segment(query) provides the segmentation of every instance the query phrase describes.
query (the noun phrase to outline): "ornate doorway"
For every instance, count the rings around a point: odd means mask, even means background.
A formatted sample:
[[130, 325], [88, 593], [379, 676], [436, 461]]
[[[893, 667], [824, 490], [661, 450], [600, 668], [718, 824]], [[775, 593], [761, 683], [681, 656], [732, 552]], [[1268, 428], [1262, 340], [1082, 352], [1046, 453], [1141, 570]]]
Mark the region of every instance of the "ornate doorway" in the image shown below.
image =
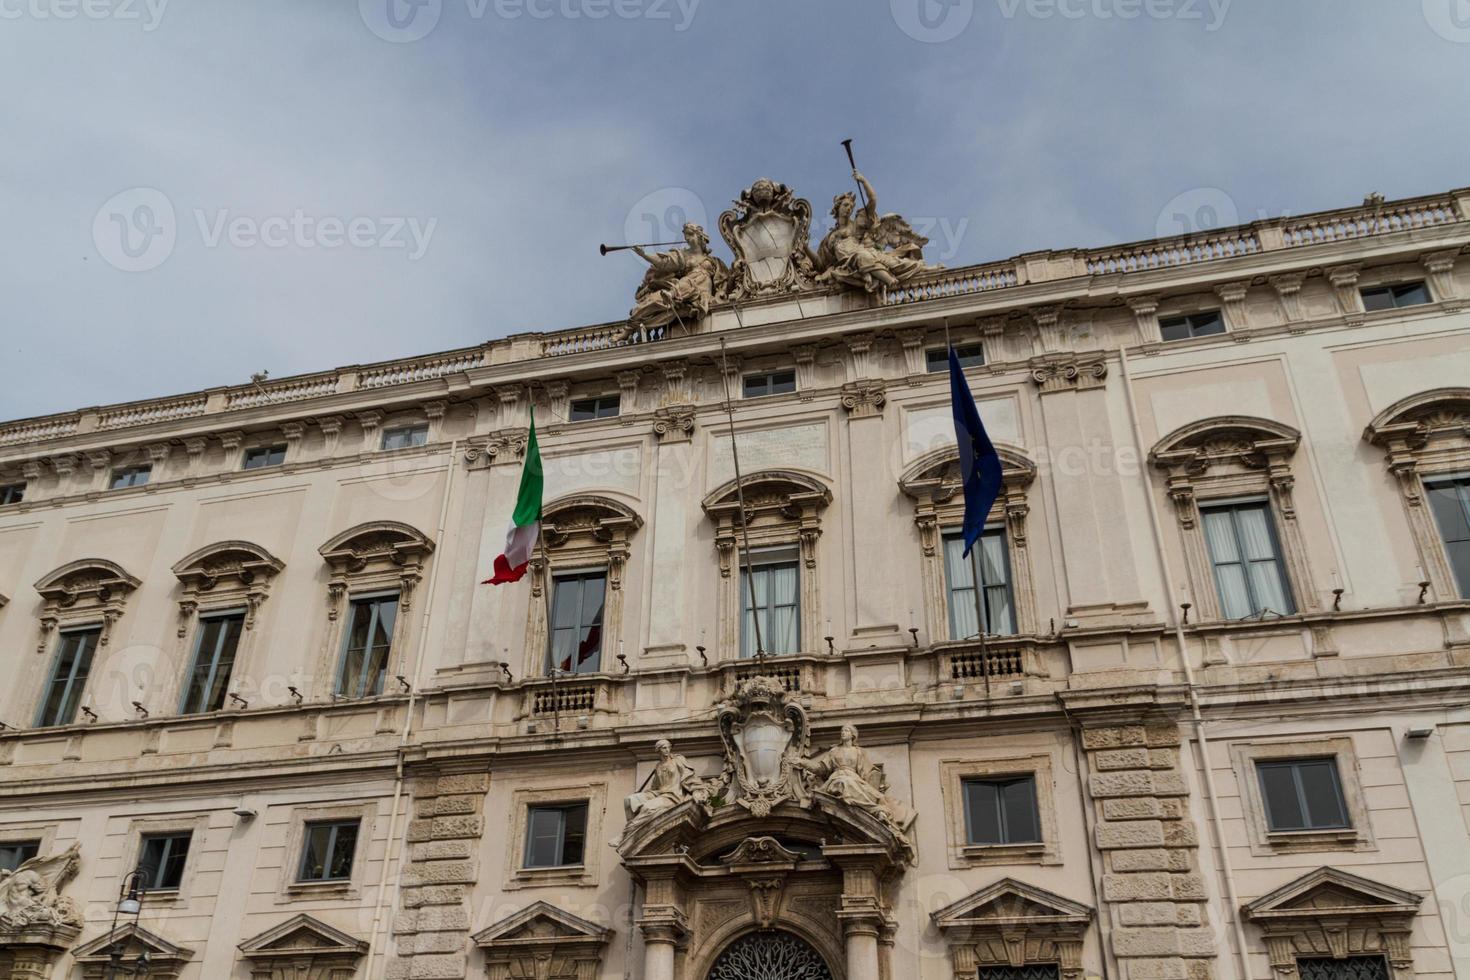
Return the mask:
[[747, 933], [733, 940], [719, 955], [709, 970], [707, 980], [833, 980], [832, 973], [820, 953], [802, 938], [784, 930], [767, 929]]

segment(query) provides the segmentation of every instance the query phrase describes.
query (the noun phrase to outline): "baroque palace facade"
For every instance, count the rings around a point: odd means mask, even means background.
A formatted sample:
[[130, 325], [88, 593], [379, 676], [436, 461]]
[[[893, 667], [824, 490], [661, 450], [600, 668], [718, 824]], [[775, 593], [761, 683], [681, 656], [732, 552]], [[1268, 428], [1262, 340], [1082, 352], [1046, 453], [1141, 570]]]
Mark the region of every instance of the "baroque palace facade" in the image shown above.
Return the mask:
[[[1049, 251], [952, 271], [929, 266], [903, 220], [838, 198], [834, 233], [810, 249], [810, 204], [762, 180], [719, 223], [736, 261], [727, 267], [691, 225], [688, 248], [655, 255], [628, 322], [509, 337], [466, 350], [0, 424], [0, 935], [0, 976], [18, 978], [676, 980], [1399, 980], [1470, 977], [1470, 216], [1470, 189], [1091, 251]], [[962, 560], [953, 535], [962, 514], [944, 354], [948, 331], [1004, 463], [1004, 489], [973, 560]], [[545, 468], [544, 545], [515, 585], [480, 585], [505, 538], [534, 410]]]

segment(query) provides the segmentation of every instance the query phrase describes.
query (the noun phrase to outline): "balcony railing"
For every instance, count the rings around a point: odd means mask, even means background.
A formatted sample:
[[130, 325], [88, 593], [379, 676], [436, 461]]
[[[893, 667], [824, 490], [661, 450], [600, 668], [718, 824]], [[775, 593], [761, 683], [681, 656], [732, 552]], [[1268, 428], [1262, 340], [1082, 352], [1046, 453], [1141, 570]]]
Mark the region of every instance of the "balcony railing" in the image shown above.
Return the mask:
[[1286, 223], [1283, 229], [1286, 247], [1293, 247], [1354, 239], [1452, 223], [1461, 219], [1451, 198], [1412, 201], [1396, 205], [1391, 204], [1376, 208], [1366, 208], [1358, 212], [1317, 215]]
[[1261, 252], [1261, 242], [1252, 230], [1231, 230], [1218, 235], [1172, 239], [1140, 244], [1136, 246], [1092, 251], [1088, 253], [1085, 261], [1088, 274], [1099, 275], [1134, 272], [1183, 266]]

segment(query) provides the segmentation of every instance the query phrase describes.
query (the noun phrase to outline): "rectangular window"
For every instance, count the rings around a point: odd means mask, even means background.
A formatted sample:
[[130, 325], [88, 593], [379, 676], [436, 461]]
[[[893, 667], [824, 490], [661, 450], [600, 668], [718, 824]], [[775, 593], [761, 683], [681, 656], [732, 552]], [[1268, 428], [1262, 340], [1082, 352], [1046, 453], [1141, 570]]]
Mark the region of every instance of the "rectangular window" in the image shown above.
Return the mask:
[[[801, 651], [799, 551], [795, 546], [760, 551], [751, 553], [749, 575], [742, 562], [739, 585], [742, 613], [740, 632], [741, 657], [754, 657], [757, 652], [756, 626], [758, 622], [760, 644], [767, 655], [795, 654]], [[754, 593], [754, 612], [752, 608], [752, 584]]]
[[603, 637], [602, 625], [606, 587], [606, 572], [597, 571], [554, 576], [552, 614], [553, 622], [548, 651], [548, 667], [571, 673], [596, 673], [601, 669], [600, 656]]
[[983, 591], [985, 627], [987, 635], [1013, 635], [1016, 631], [1006, 535], [1004, 530], [998, 528], [984, 531], [967, 558], [963, 557], [964, 543], [962, 534], [957, 532], [945, 534], [943, 538], [951, 638], [957, 640], [978, 637], [977, 614], [975, 596], [975, 570], [978, 565]]
[[165, 890], [176, 890], [180, 887], [191, 841], [191, 834], [187, 832], [174, 833], [148, 834], [142, 837], [138, 869], [142, 873], [141, 884], [146, 891]]
[[1221, 313], [1217, 310], [1160, 319], [1159, 323], [1162, 341], [1175, 341], [1197, 337], [1225, 333], [1225, 327]]
[[1273, 832], [1343, 829], [1352, 827], [1334, 757], [1305, 759], [1260, 761], [1256, 765], [1266, 812], [1268, 829]]
[[528, 807], [526, 843], [524, 862], [525, 868], [544, 868], [582, 865], [587, 815], [587, 802], [548, 806], [535, 805]]
[[1228, 619], [1241, 619], [1269, 612], [1284, 615], [1293, 614], [1295, 609], [1280, 558], [1278, 543], [1267, 502], [1258, 501], [1201, 508], [1205, 536], [1212, 563], [1223, 615]]
[[278, 466], [284, 463], [287, 449], [286, 445], [274, 445], [246, 449], [243, 460], [243, 469], [250, 470]]
[[23, 501], [26, 483], [18, 483], [0, 486], [0, 506], [19, 503]]
[[1445, 545], [1446, 551], [1462, 598], [1470, 598], [1470, 476], [1426, 482], [1427, 494]]
[[1360, 293], [1365, 310], [1370, 312], [1426, 304], [1431, 301], [1425, 282], [1419, 281], [1361, 289]]
[[1297, 957], [1297, 969], [1300, 980], [1390, 980], [1384, 957], [1380, 956], [1349, 956], [1342, 959], [1322, 957]]
[[620, 407], [620, 395], [607, 395], [592, 398], [573, 400], [570, 405], [570, 421], [576, 422], [615, 417], [619, 415]]
[[24, 841], [14, 841], [0, 842], [0, 871], [14, 871], [24, 862], [38, 855], [40, 842], [36, 840], [26, 840]]
[[180, 709], [180, 714], [187, 714], [217, 711], [223, 707], [244, 623], [244, 612], [231, 612], [201, 617], [196, 632], [195, 650]]
[[116, 469], [111, 474], [110, 489], [120, 489], [145, 485], [149, 482], [151, 471], [151, 464], [140, 465]]
[[1018, 967], [1007, 965], [978, 967], [977, 980], [1059, 980], [1059, 963], [1029, 963]]
[[428, 436], [428, 428], [427, 424], [408, 425], [384, 430], [381, 439], [381, 450], [397, 450], [422, 446], [426, 444]]
[[969, 778], [962, 780], [967, 840], [970, 845], [992, 845], [1041, 843], [1035, 776], [1028, 775], [1000, 778]]
[[302, 856], [297, 878], [298, 882], [320, 882], [345, 881], [351, 878], [360, 822], [356, 819], [343, 821], [311, 822], [304, 825]]
[[339, 695], [350, 698], [374, 696], [382, 692], [393, 638], [399, 595], [393, 593], [359, 598], [351, 600], [343, 642], [342, 662], [337, 689]]
[[747, 398], [794, 392], [796, 387], [795, 374], [794, 370], [785, 370], [746, 375], [743, 379], [743, 396]]
[[75, 718], [101, 633], [100, 626], [62, 632], [58, 638], [55, 660], [36, 723], [40, 727], [71, 724]]
[[[985, 363], [983, 344], [976, 343], [955, 345], [956, 357], [962, 369], [981, 366]], [[946, 347], [926, 349], [926, 368], [929, 373], [940, 373], [948, 371], [948, 351]]]

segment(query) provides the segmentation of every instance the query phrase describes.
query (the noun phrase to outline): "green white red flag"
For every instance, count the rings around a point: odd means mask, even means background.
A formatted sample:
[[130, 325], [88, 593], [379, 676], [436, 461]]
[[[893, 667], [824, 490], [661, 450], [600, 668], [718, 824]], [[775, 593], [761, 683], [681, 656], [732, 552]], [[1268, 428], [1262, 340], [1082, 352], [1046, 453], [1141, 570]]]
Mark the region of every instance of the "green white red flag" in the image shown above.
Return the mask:
[[543, 469], [536, 435], [533, 412], [522, 472], [515, 506], [507, 532], [505, 551], [494, 560], [493, 576], [482, 584], [501, 584], [518, 581], [524, 576], [531, 555], [538, 542], [544, 487]]

